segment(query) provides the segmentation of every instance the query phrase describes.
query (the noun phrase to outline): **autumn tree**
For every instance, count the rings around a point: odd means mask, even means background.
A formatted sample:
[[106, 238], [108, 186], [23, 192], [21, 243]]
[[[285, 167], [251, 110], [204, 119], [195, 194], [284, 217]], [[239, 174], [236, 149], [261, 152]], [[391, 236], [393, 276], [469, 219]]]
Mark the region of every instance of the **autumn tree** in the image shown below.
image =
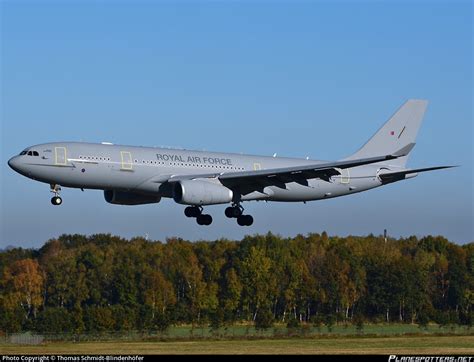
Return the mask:
[[167, 315], [167, 310], [176, 303], [176, 299], [173, 286], [170, 281], [168, 281], [159, 269], [154, 269], [147, 267], [142, 277], [142, 283], [141, 287], [143, 294], [145, 305], [149, 307], [151, 311], [151, 315], [150, 317], [152, 325], [163, 331], [168, 327], [170, 320]]
[[243, 237], [241, 241], [224, 240], [191, 242], [173, 237], [164, 243], [138, 237], [128, 240], [108, 234], [85, 235], [63, 235], [47, 242], [38, 251], [16, 248], [0, 251], [0, 331], [34, 330], [44, 332], [82, 333], [133, 330], [163, 330], [171, 324], [191, 323], [192, 327], [211, 325], [216, 331], [223, 325], [240, 321], [253, 321], [258, 328], [267, 328], [275, 321], [297, 327], [302, 322], [311, 322], [319, 326], [324, 322], [330, 327], [341, 318], [359, 325], [367, 320], [424, 323], [434, 321], [441, 324], [460, 323], [471, 325], [474, 318], [474, 244], [457, 245], [440, 236], [390, 238], [386, 241], [379, 235], [336, 237], [323, 232], [285, 238], [271, 233]]
[[6, 308], [13, 309], [19, 304], [25, 312], [25, 317], [29, 318], [32, 316], [36, 317], [37, 310], [43, 303], [43, 278], [38, 261], [30, 258], [14, 261], [9, 267], [5, 268], [2, 283], [5, 287], [4, 304]]

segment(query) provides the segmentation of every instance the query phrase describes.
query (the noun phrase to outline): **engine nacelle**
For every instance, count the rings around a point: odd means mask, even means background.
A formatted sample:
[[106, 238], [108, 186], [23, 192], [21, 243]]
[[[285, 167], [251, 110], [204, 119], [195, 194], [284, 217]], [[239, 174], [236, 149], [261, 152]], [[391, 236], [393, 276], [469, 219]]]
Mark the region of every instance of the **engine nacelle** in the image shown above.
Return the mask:
[[229, 188], [219, 184], [201, 180], [184, 180], [176, 183], [173, 189], [173, 199], [178, 203], [188, 205], [207, 205], [228, 203], [232, 201], [233, 193]]
[[155, 196], [142, 194], [133, 192], [129, 192], [112, 190], [104, 190], [104, 197], [107, 202], [112, 204], [125, 205], [139, 205], [144, 204], [157, 203], [161, 200], [161, 196]]

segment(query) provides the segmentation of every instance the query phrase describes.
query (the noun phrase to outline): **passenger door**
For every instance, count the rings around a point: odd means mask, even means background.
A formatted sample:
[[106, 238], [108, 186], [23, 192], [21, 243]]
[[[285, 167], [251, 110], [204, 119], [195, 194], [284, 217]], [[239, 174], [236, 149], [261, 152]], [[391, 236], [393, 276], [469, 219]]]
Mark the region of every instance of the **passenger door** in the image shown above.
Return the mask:
[[126, 151], [122, 151], [120, 152], [121, 156], [121, 170], [124, 171], [133, 171], [133, 165], [132, 156], [130, 152]]
[[55, 147], [55, 165], [58, 165], [63, 166], [67, 165], [67, 152], [66, 147]]

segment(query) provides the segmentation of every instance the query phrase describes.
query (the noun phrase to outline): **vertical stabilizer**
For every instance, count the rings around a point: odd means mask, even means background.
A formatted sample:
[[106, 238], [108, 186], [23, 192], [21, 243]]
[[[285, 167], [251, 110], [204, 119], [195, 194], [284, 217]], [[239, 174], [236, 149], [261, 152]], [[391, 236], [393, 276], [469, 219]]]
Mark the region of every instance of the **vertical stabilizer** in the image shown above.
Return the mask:
[[[404, 103], [390, 119], [354, 154], [347, 158], [347, 160], [373, 157], [392, 154], [398, 150], [411, 144], [415, 144], [417, 135], [424, 116], [428, 101], [424, 100], [411, 99]], [[392, 165], [400, 167], [405, 167], [409, 155], [386, 162]]]

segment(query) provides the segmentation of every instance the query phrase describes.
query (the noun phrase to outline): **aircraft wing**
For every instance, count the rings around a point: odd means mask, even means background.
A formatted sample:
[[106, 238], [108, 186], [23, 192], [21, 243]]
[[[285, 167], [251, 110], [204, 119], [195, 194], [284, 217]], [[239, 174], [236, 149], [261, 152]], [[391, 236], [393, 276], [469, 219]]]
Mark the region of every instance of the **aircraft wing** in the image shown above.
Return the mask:
[[171, 182], [200, 178], [218, 178], [222, 184], [232, 189], [238, 189], [243, 195], [255, 191], [262, 191], [265, 186], [276, 186], [284, 188], [286, 183], [291, 182], [296, 182], [304, 185], [308, 185], [307, 179], [319, 178], [328, 181], [330, 177], [336, 175], [340, 175], [339, 169], [344, 169], [394, 159], [405, 156], [413, 148], [414, 144], [410, 144], [391, 155], [358, 159], [298, 166], [249, 171], [230, 172], [189, 175], [180, 175], [172, 176], [166, 181]]

